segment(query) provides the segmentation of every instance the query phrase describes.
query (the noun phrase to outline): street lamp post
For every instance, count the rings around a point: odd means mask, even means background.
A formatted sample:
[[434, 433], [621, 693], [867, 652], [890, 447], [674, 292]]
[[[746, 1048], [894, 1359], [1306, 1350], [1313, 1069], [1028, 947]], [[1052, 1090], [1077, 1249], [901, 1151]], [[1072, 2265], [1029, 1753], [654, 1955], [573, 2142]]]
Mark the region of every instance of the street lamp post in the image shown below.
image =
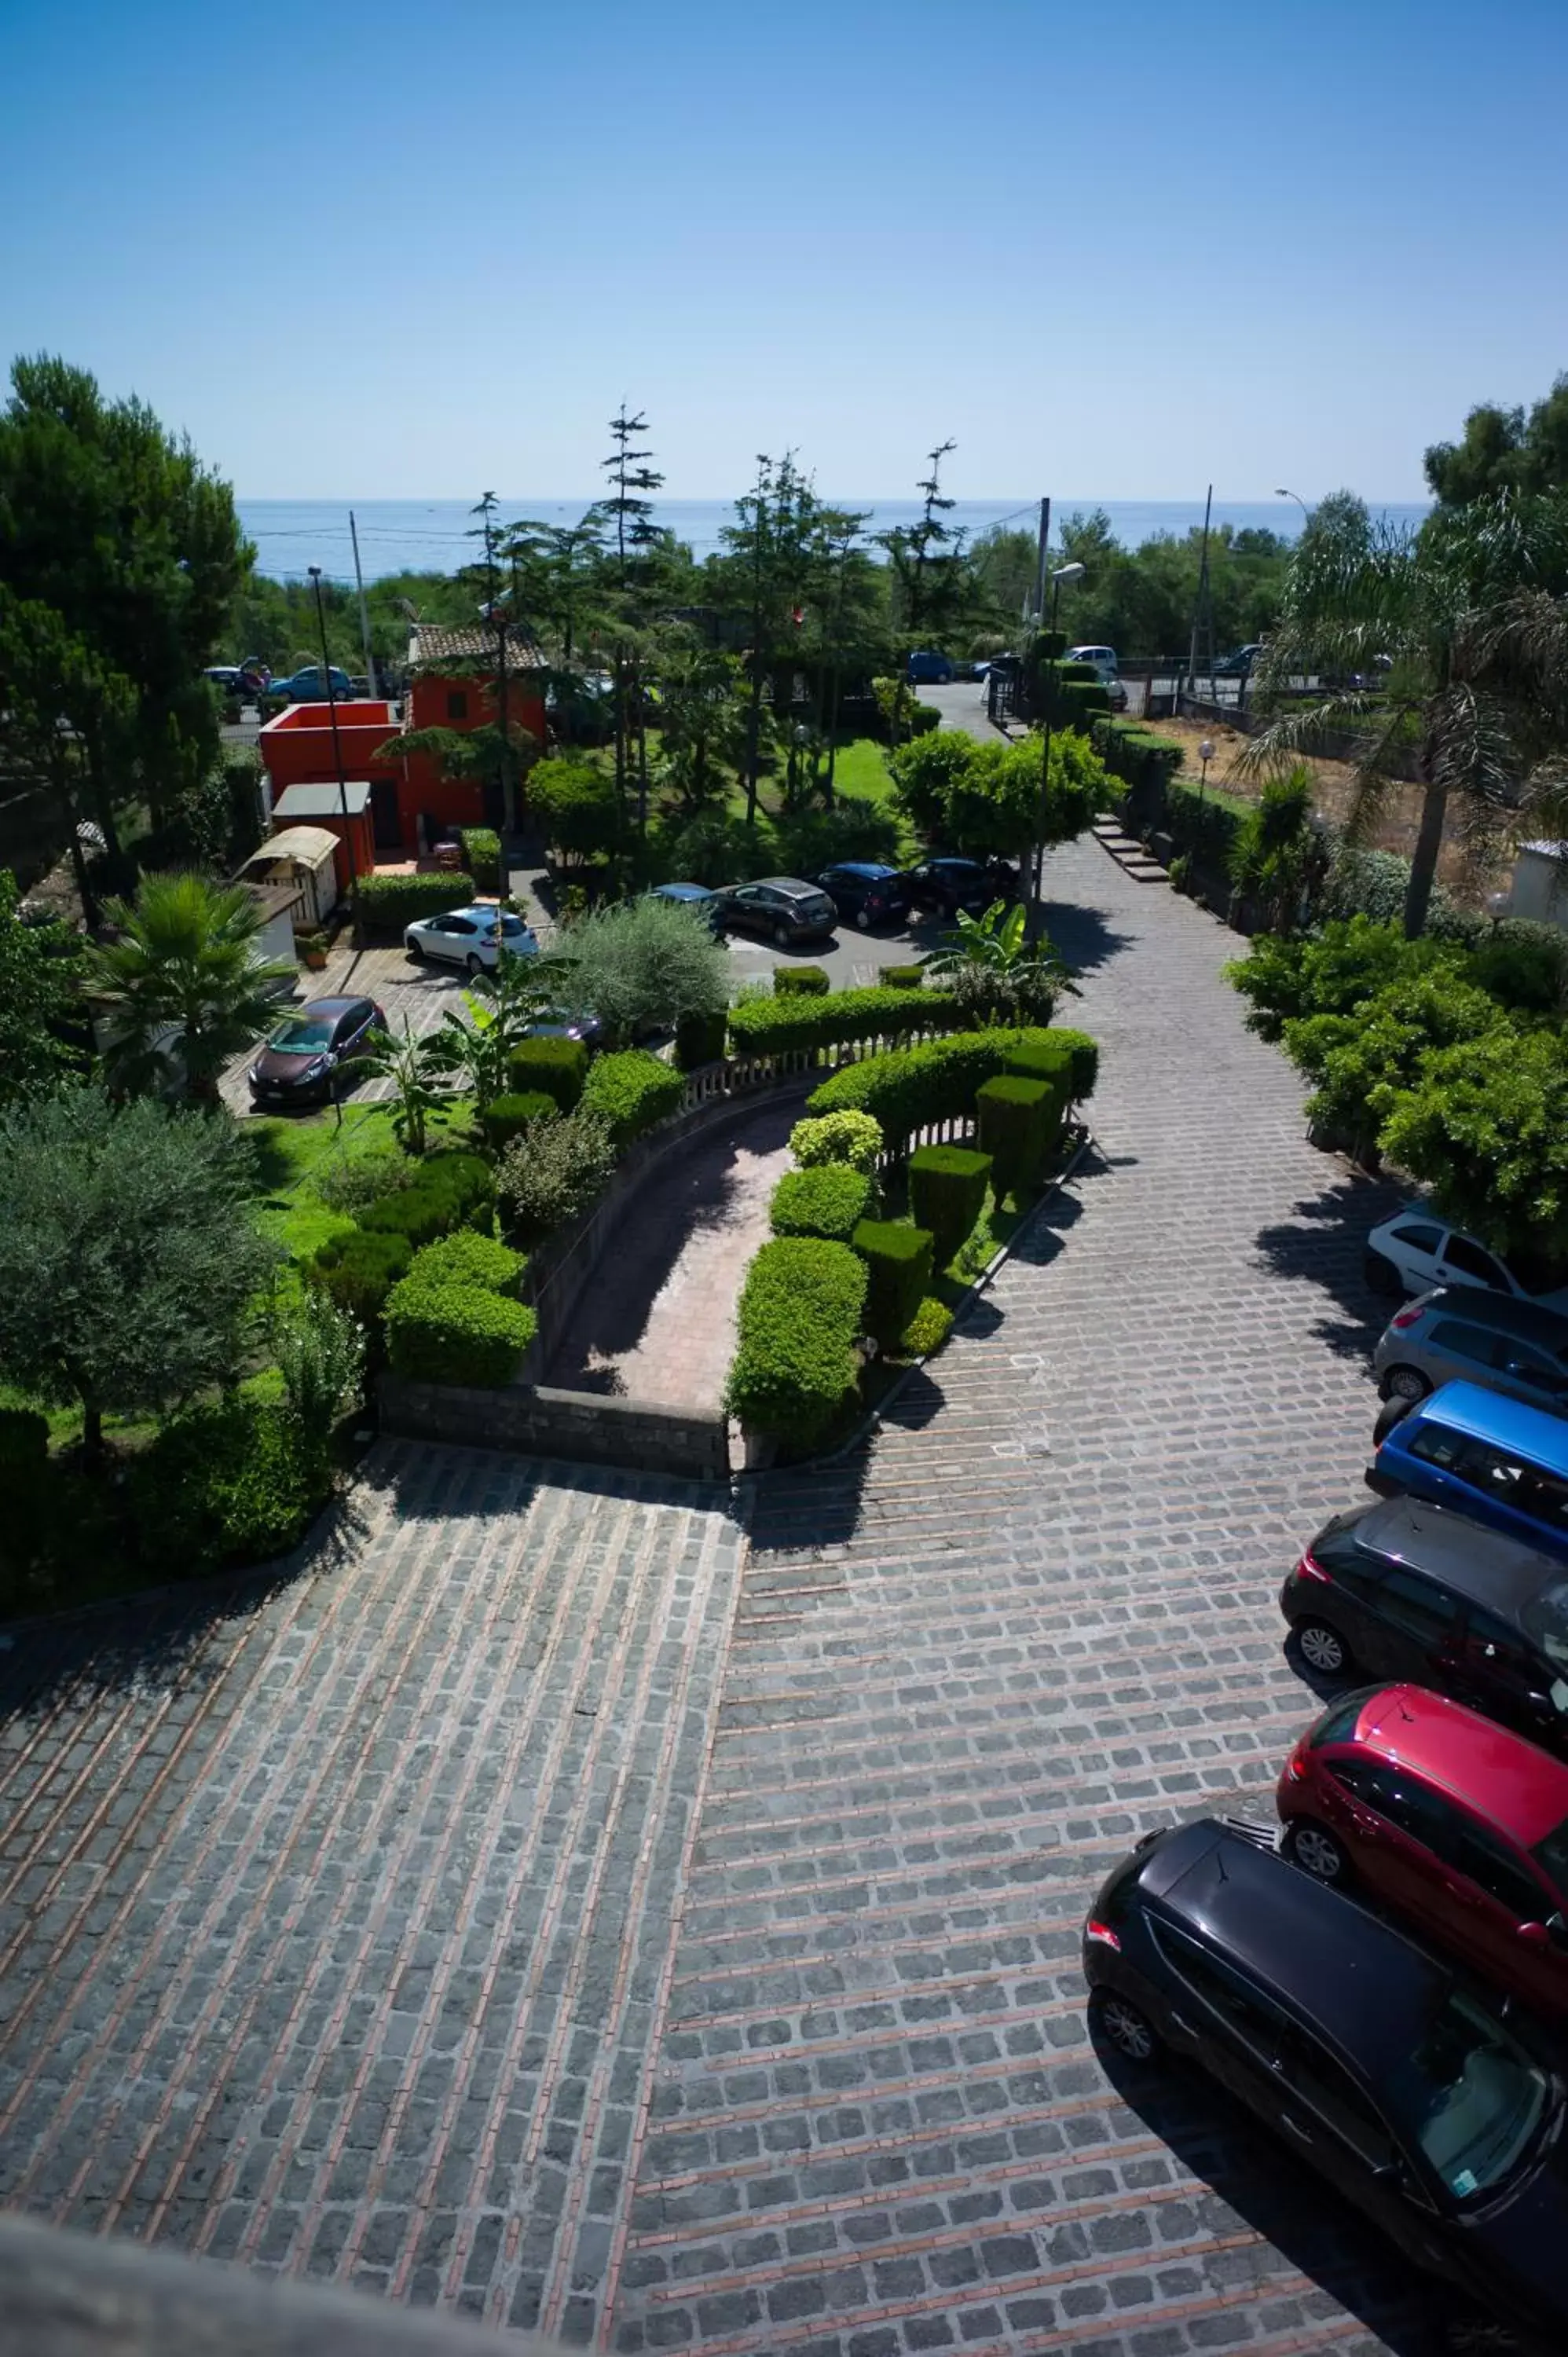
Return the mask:
[[1310, 522], [1310, 509], [1301, 495], [1286, 488], [1277, 487], [1274, 493], [1276, 497], [1290, 499], [1295, 500], [1302, 510], [1305, 521]]
[[[1035, 861], [1035, 897], [1037, 903], [1043, 899], [1050, 754], [1052, 731], [1050, 690], [1046, 688], [1043, 696], [1041, 775]], [[1077, 562], [1063, 565], [1052, 572], [1047, 630], [1054, 634], [1061, 583], [1081, 579], [1086, 566]], [[1039, 671], [1044, 683], [1045, 662], [1042, 659]]]
[[1200, 802], [1206, 797], [1206, 791], [1208, 768], [1214, 756], [1215, 748], [1212, 740], [1206, 738], [1200, 742], [1198, 748], [1201, 765], [1200, 788]]
[[313, 587], [321, 651], [323, 677], [327, 693], [335, 772], [339, 792], [341, 813], [344, 822], [344, 844], [349, 868], [349, 897], [355, 950], [363, 949], [363, 941], [357, 861], [357, 848], [354, 841], [338, 733], [331, 665], [328, 652], [321, 587], [321, 568], [312, 565], [308, 569]]

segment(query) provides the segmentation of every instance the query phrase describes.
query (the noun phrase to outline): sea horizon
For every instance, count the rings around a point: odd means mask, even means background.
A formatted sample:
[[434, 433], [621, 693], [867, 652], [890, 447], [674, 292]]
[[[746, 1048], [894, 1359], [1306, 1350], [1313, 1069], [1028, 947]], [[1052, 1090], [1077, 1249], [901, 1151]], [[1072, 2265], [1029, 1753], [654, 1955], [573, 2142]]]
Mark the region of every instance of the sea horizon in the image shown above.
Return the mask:
[[[303, 578], [313, 565], [331, 580], [351, 583], [355, 576], [349, 515], [355, 515], [364, 579], [413, 571], [449, 572], [474, 557], [472, 502], [462, 500], [237, 500], [242, 525], [257, 548], [257, 571], [269, 578]], [[1075, 495], [1052, 500], [1053, 535], [1066, 518], [1102, 509], [1120, 544], [1131, 548], [1163, 533], [1180, 537], [1204, 522], [1204, 500], [1122, 500]], [[722, 529], [735, 519], [735, 500], [664, 499], [652, 501], [656, 521], [691, 548], [699, 561], [722, 547]], [[1242, 500], [1215, 498], [1212, 522], [1296, 538], [1304, 526], [1303, 509], [1292, 499]], [[1038, 500], [957, 500], [944, 521], [973, 536], [1002, 524], [1035, 530]], [[499, 500], [502, 522], [526, 519], [558, 526], [576, 523], [594, 502], [594, 494], [576, 498], [536, 495]], [[921, 511], [918, 500], [823, 496], [829, 504], [867, 513], [866, 536], [913, 522]], [[1397, 527], [1414, 528], [1430, 511], [1430, 502], [1369, 502], [1372, 514]]]

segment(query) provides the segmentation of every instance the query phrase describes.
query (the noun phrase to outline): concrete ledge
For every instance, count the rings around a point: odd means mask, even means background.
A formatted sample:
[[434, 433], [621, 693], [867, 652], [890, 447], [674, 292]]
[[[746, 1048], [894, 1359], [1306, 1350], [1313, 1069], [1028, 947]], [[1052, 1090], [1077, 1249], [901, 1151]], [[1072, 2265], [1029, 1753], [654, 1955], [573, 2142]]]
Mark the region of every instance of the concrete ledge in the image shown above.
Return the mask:
[[492, 1448], [715, 1482], [727, 1482], [729, 1476], [727, 1420], [655, 1402], [524, 1384], [494, 1390], [413, 1382], [388, 1372], [382, 1375], [379, 1388], [381, 1429], [405, 1437]]

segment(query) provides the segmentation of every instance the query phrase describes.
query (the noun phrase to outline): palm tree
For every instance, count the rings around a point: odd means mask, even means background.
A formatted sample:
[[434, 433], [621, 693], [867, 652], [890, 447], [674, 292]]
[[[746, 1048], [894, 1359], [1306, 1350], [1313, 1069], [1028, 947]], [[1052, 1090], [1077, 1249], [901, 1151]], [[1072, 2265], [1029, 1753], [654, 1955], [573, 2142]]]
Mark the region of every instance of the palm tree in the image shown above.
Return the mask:
[[91, 952], [83, 987], [105, 1017], [104, 1063], [112, 1086], [134, 1094], [175, 1084], [191, 1101], [216, 1103], [221, 1067], [268, 1026], [275, 1014], [274, 985], [295, 977], [293, 963], [263, 961], [255, 951], [264, 916], [252, 894], [242, 886], [222, 886], [196, 872], [144, 876], [133, 902], [112, 900], [105, 912], [121, 937]]
[[[1256, 675], [1259, 709], [1273, 716], [1237, 765], [1244, 772], [1265, 775], [1319, 746], [1330, 732], [1350, 733], [1355, 792], [1347, 833], [1364, 839], [1414, 753], [1423, 802], [1402, 920], [1407, 937], [1418, 936], [1425, 922], [1451, 802], [1457, 807], [1463, 834], [1477, 850], [1517, 834], [1526, 814], [1548, 812], [1564, 787], [1561, 759], [1568, 736], [1568, 507], [1554, 500], [1499, 498], [1432, 518], [1418, 533], [1308, 536], [1291, 568], [1283, 613]], [[1317, 674], [1327, 683], [1308, 701], [1286, 700], [1292, 679]]]

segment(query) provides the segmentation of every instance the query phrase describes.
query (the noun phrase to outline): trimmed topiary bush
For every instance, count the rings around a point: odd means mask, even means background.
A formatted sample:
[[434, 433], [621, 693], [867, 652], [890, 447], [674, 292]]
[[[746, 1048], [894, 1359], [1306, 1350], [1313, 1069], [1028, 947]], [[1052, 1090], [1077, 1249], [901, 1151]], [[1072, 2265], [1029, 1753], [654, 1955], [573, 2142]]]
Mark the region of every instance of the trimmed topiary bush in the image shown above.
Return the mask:
[[726, 1385], [725, 1405], [750, 1430], [773, 1436], [788, 1448], [802, 1453], [820, 1444], [849, 1409], [856, 1394], [860, 1360], [853, 1345], [862, 1327], [867, 1284], [866, 1263], [845, 1244], [807, 1238], [779, 1238], [762, 1246], [751, 1264], [737, 1309], [738, 1346]]
[[777, 1183], [770, 1204], [770, 1222], [775, 1234], [812, 1236], [847, 1243], [871, 1209], [874, 1189], [870, 1178], [841, 1162], [786, 1172]]
[[498, 897], [501, 889], [501, 845], [499, 834], [488, 828], [465, 828], [458, 831], [464, 863], [472, 878], [477, 891], [486, 896]]
[[1063, 1115], [1071, 1103], [1085, 1102], [1092, 1094], [1098, 1077], [1099, 1050], [1097, 1042], [1088, 1033], [1055, 1028], [1029, 1035], [1009, 1056], [1005, 1069], [1028, 1077], [1058, 1081], [1063, 1088]]
[[512, 1381], [538, 1327], [534, 1312], [514, 1299], [479, 1285], [430, 1282], [412, 1269], [389, 1297], [384, 1316], [389, 1360], [394, 1372], [407, 1379], [497, 1389]]
[[826, 996], [831, 990], [831, 980], [825, 969], [812, 964], [804, 964], [797, 966], [774, 968], [773, 991], [777, 996]]
[[128, 1521], [140, 1556], [162, 1577], [173, 1567], [185, 1576], [263, 1561], [293, 1548], [331, 1491], [330, 1461], [286, 1405], [241, 1396], [190, 1409], [164, 1427], [148, 1448], [134, 1458], [125, 1479]]
[[952, 1325], [952, 1312], [938, 1298], [929, 1296], [922, 1299], [915, 1315], [899, 1339], [898, 1348], [901, 1353], [911, 1356], [928, 1356], [940, 1348], [946, 1340]]
[[1003, 1073], [983, 1083], [977, 1092], [977, 1127], [980, 1148], [992, 1157], [995, 1194], [1024, 1193], [1039, 1184], [1047, 1151], [1060, 1127], [1060, 1091], [1056, 1081], [1035, 1079], [1014, 1073]]
[[925, 984], [925, 966], [919, 963], [881, 965], [878, 969], [878, 984], [885, 988], [910, 990], [922, 988]]
[[1007, 1069], [1019, 1050], [1035, 1041], [1064, 1036], [1039, 1029], [993, 1029], [956, 1036], [866, 1058], [841, 1069], [818, 1088], [808, 1101], [808, 1113], [818, 1117], [851, 1109], [869, 1113], [880, 1122], [890, 1144], [901, 1144], [914, 1131], [938, 1122], [972, 1115], [977, 1090], [984, 1081]]
[[522, 1134], [534, 1120], [554, 1114], [559, 1109], [555, 1099], [541, 1090], [500, 1095], [480, 1112], [480, 1122], [488, 1145], [499, 1155], [513, 1138]]
[[469, 1285], [515, 1297], [526, 1262], [524, 1256], [494, 1239], [464, 1228], [423, 1248], [414, 1257], [408, 1274], [411, 1279], [440, 1290], [455, 1285]]
[[730, 1028], [735, 1054], [777, 1054], [796, 1049], [816, 1049], [871, 1039], [898, 1039], [911, 1033], [961, 1030], [969, 1018], [949, 992], [895, 988], [864, 988], [815, 996], [798, 994], [744, 1000], [730, 1011]]
[[992, 1164], [990, 1156], [961, 1146], [938, 1145], [919, 1148], [910, 1156], [908, 1165], [910, 1211], [917, 1224], [931, 1231], [935, 1266], [945, 1269], [973, 1228], [983, 1207]]
[[528, 1038], [512, 1049], [508, 1060], [512, 1093], [524, 1094], [539, 1092], [550, 1095], [563, 1111], [570, 1111], [580, 1099], [589, 1063], [589, 1050], [582, 1040], [553, 1037]]
[[359, 880], [358, 896], [363, 920], [369, 929], [382, 933], [396, 932], [413, 921], [446, 912], [464, 900], [463, 883], [450, 874], [431, 873], [408, 875], [367, 874]]
[[801, 1169], [830, 1164], [843, 1164], [871, 1176], [875, 1174], [886, 1144], [881, 1125], [872, 1115], [852, 1110], [798, 1122], [790, 1133], [789, 1148]]
[[621, 1149], [656, 1124], [679, 1110], [685, 1089], [682, 1075], [671, 1066], [646, 1050], [631, 1049], [600, 1056], [590, 1068], [580, 1100], [584, 1110], [597, 1113], [608, 1122], [616, 1146]]
[[866, 1219], [860, 1222], [852, 1239], [854, 1249], [867, 1264], [868, 1284], [865, 1310], [866, 1328], [883, 1349], [894, 1349], [914, 1316], [930, 1281], [933, 1263], [933, 1238], [929, 1231], [905, 1222]]
[[683, 1016], [677, 1024], [675, 1039], [677, 1065], [682, 1071], [689, 1071], [723, 1059], [725, 1051], [728, 1026], [728, 1010]]
[[488, 1233], [493, 1223], [496, 1179], [481, 1157], [459, 1152], [429, 1157], [420, 1166], [415, 1183], [369, 1206], [359, 1217], [363, 1232], [403, 1236], [415, 1249], [464, 1224]]
[[369, 1328], [379, 1318], [393, 1286], [407, 1274], [413, 1257], [413, 1246], [406, 1235], [357, 1229], [324, 1245], [305, 1269], [305, 1280]]

